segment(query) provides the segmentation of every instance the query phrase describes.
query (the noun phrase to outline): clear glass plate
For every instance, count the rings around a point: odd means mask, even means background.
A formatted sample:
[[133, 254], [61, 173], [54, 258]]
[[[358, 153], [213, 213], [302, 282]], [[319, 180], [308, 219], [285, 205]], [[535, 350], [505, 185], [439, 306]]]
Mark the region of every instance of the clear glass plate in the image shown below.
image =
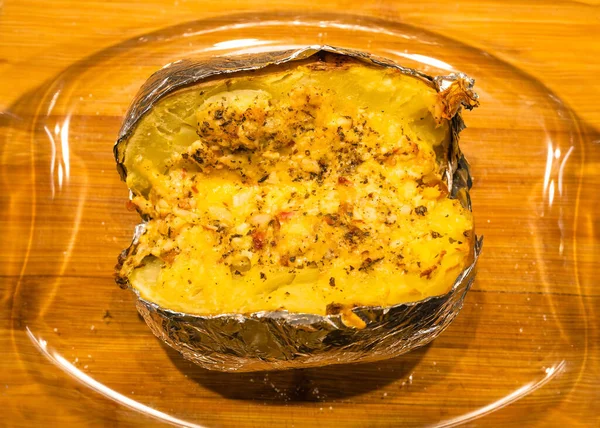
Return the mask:
[[[51, 395], [53, 386], [70, 375], [79, 382], [71, 384], [90, 413], [106, 411], [108, 399], [119, 403], [114, 412], [139, 412], [160, 421], [190, 426], [335, 425], [426, 425], [449, 426], [483, 417], [498, 424], [517, 420], [524, 424], [552, 420], [552, 415], [576, 401], [583, 374], [591, 368], [588, 353], [594, 320], [578, 271], [584, 262], [577, 258], [580, 179], [586, 153], [577, 119], [542, 83], [485, 52], [411, 26], [361, 17], [325, 15], [261, 15], [234, 16], [170, 27], [111, 47], [76, 63], [48, 83], [18, 100], [11, 108], [3, 156], [15, 156], [15, 164], [28, 179], [14, 183], [8, 221], [15, 225], [16, 215], [30, 224], [4, 231], [20, 238], [13, 257], [24, 262], [12, 300], [13, 340], [23, 369]], [[475, 78], [482, 107], [463, 116], [468, 125], [460, 144], [472, 166], [475, 181], [472, 195], [477, 233], [486, 236], [478, 276], [459, 317], [433, 344], [398, 358], [377, 363], [269, 373], [229, 374], [210, 372], [191, 365], [155, 338], [135, 311], [131, 295], [114, 284], [113, 271], [118, 253], [128, 245], [139, 215], [126, 211], [127, 190], [115, 170], [112, 147], [128, 104], [147, 77], [165, 64], [186, 57], [199, 58], [286, 49], [312, 44], [327, 44], [372, 52], [433, 75], [462, 71]], [[38, 361], [34, 348], [64, 373], [59, 376]]]

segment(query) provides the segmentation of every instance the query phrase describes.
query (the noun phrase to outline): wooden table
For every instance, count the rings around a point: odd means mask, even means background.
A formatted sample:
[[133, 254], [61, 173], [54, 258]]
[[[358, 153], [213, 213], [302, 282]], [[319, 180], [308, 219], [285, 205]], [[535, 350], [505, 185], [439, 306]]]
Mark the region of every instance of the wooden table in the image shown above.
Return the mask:
[[[6, 0], [0, 16], [0, 156], [2, 182], [0, 206], [3, 241], [0, 251], [0, 422], [9, 426], [99, 426], [152, 424], [161, 422], [135, 410], [135, 404], [124, 407], [122, 398], [112, 399], [97, 384], [93, 391], [64, 373], [43, 356], [43, 345], [27, 336], [28, 301], [14, 298], [20, 287], [54, 278], [43, 270], [49, 259], [32, 254], [30, 193], [33, 181], [27, 150], [15, 150], [28, 131], [16, 125], [15, 107], [23, 98], [40, 96], [39, 89], [72, 64], [117, 43], [186, 21], [257, 10], [257, 5], [241, 1], [199, 2], [182, 0], [118, 1], [74, 1]], [[527, 293], [511, 294], [508, 286], [490, 292], [484, 284], [476, 286], [466, 302], [472, 312], [488, 298], [499, 305], [523, 304], [533, 315], [536, 303], [527, 303], [533, 295], [550, 295], [554, 301], [577, 299], [579, 311], [561, 312], [560, 304], [556, 310], [569, 325], [564, 341], [575, 331], [572, 356], [581, 355], [579, 376], [561, 385], [560, 377], [519, 402], [509, 396], [490, 411], [483, 406], [467, 422], [485, 414], [484, 422], [494, 425], [597, 426], [600, 422], [594, 403], [600, 402], [598, 311], [600, 307], [600, 288], [595, 270], [599, 264], [600, 114], [600, 3], [596, 1], [533, 2], [465, 1], [450, 2], [352, 1], [289, 2], [264, 0], [264, 10], [330, 11], [366, 15], [418, 26], [486, 51], [543, 83], [576, 113], [584, 155], [573, 177], [579, 184], [576, 203], [564, 207], [572, 218], [573, 253], [564, 257], [573, 267], [575, 288], [567, 277], [561, 290], [528, 289]], [[416, 412], [430, 411], [440, 415], [440, 421], [458, 412], [444, 408], [455, 390], [470, 387], [481, 373], [492, 379], [505, 375], [498, 358], [482, 349], [460, 361], [460, 377], [438, 382], [430, 394], [394, 396], [401, 416], [385, 407], [387, 376], [393, 372], [397, 383], [432, 354], [442, 358], [429, 363], [444, 367], [463, 354], [453, 351], [466, 345], [471, 338], [463, 336], [464, 323], [450, 328], [440, 346], [448, 351], [447, 356], [427, 349], [410, 354], [403, 360], [374, 367], [320, 369], [305, 375], [292, 372], [272, 376], [290, 388], [300, 384], [302, 392], [281, 404], [273, 394], [251, 386], [253, 376], [231, 377], [199, 371], [159, 344], [140, 326], [141, 322], [129, 311], [124, 322], [114, 321], [121, 331], [131, 335], [133, 344], [148, 339], [148, 347], [136, 351], [167, 353], [171, 367], [155, 367], [154, 390], [161, 382], [172, 387], [184, 376], [193, 388], [211, 391], [189, 405], [200, 406], [210, 415], [200, 421], [212, 426], [252, 426], [292, 424], [287, 416], [293, 413], [296, 426], [308, 424], [378, 426], [418, 425], [422, 419], [411, 416], [411, 405]], [[497, 266], [512, 240], [497, 237], [488, 225], [491, 241], [479, 279], [503, 276], [504, 270]], [[113, 368], [102, 373], [115, 380], [127, 377], [128, 340], [123, 338], [120, 348], [102, 350], [115, 361]], [[501, 337], [502, 319], [482, 321], [479, 343], [494, 342], [495, 321]], [[171, 404], [152, 399], [167, 414], [171, 406], [179, 409], [191, 398], [182, 393]], [[104, 334], [116, 313], [96, 315], [99, 335]], [[322, 399], [307, 392], [315, 384], [325, 385], [331, 399]], [[563, 270], [558, 264], [544, 273], [559, 284]], [[120, 242], [114, 245], [121, 248], [131, 230], [113, 230]], [[494, 401], [493, 391], [480, 388], [481, 402]], [[496, 218], [509, 224], [510, 212], [501, 212]], [[381, 404], [373, 403], [373, 396], [381, 387]], [[84, 303], [73, 311], [89, 311], [91, 306]], [[561, 366], [545, 368], [550, 377]], [[481, 207], [483, 230], [488, 215]], [[123, 300], [116, 288], [110, 298]], [[103, 195], [102, 181], [94, 190]], [[344, 418], [344, 413], [355, 415], [351, 421]], [[303, 411], [303, 403], [310, 403], [310, 409]], [[475, 125], [473, 132], [486, 133]], [[86, 276], [78, 272], [74, 281]], [[505, 350], [510, 359], [510, 343]], [[70, 272], [63, 272], [65, 282]], [[352, 382], [354, 376], [364, 380]]]

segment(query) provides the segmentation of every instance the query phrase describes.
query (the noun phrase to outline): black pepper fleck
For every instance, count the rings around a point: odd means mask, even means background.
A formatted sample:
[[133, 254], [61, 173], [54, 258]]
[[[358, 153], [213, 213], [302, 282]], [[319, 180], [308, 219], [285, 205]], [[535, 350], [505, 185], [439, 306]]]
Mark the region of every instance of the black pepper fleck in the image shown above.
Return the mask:
[[423, 216], [427, 213], [427, 209], [425, 206], [421, 205], [422, 206], [417, 206], [415, 209], [415, 213], [418, 215]]

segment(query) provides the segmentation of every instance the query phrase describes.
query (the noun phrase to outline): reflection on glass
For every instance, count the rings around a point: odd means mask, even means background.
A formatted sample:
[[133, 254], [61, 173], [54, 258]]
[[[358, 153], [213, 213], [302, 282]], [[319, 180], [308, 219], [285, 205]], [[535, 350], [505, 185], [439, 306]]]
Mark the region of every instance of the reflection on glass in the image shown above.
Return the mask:
[[498, 410], [530, 394], [545, 385], [553, 378], [563, 371], [566, 365], [564, 359], [557, 364], [544, 370], [545, 376], [541, 379], [537, 381], [528, 383], [498, 400], [486, 406], [480, 408], [472, 412], [463, 415], [457, 418], [454, 418], [435, 425], [436, 428], [456, 426], [457, 425], [466, 423], [482, 417], [488, 414]]
[[162, 421], [181, 426], [195, 428], [202, 428], [202, 426], [185, 421], [174, 417], [138, 402], [115, 391], [102, 384], [83, 372], [57, 352], [48, 349], [47, 341], [41, 338], [36, 338], [28, 327], [26, 327], [26, 332], [29, 338], [44, 356], [68, 374], [97, 392], [108, 398], [136, 411], [146, 414]]
[[440, 69], [448, 71], [454, 71], [454, 68], [449, 64], [439, 59], [424, 55], [412, 53], [408, 53], [396, 51], [386, 50], [390, 53], [427, 65]]

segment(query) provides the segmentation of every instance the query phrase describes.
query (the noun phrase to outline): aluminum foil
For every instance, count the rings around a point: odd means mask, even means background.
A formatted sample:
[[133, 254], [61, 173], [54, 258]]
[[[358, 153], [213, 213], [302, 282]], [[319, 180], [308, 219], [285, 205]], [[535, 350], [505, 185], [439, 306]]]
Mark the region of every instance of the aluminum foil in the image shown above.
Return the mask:
[[[185, 358], [207, 369], [234, 372], [289, 369], [334, 364], [373, 361], [394, 357], [431, 342], [447, 327], [460, 311], [465, 296], [474, 281], [477, 260], [482, 249], [482, 239], [474, 236], [470, 264], [458, 277], [449, 293], [415, 302], [385, 307], [363, 306], [351, 310], [367, 324], [365, 328], [359, 329], [345, 325], [341, 315], [320, 315], [291, 313], [287, 311], [267, 311], [248, 314], [226, 314], [203, 316], [175, 312], [145, 300], [129, 284], [118, 281], [121, 286], [131, 289], [137, 296], [137, 309], [155, 335], [182, 354]], [[202, 61], [182, 60], [165, 66], [148, 79], [135, 98], [124, 120], [114, 151], [119, 173], [125, 179], [127, 172], [123, 164], [127, 140], [141, 118], [157, 101], [176, 90], [207, 79], [308, 58], [321, 52], [328, 52], [351, 57], [380, 66], [398, 69], [403, 73], [424, 81], [436, 89], [447, 103], [444, 113], [451, 122], [452, 137], [448, 150], [439, 160], [450, 194], [470, 210], [469, 190], [472, 184], [468, 165], [458, 146], [459, 134], [465, 126], [459, 114], [462, 107], [470, 109], [477, 105], [477, 95], [472, 91], [474, 81], [461, 73], [433, 78], [418, 71], [400, 66], [389, 60], [358, 51], [325, 46], [309, 46], [301, 49], [233, 57], [219, 57]], [[131, 247], [125, 253], [136, 245], [145, 228], [142, 224], [137, 227]]]

